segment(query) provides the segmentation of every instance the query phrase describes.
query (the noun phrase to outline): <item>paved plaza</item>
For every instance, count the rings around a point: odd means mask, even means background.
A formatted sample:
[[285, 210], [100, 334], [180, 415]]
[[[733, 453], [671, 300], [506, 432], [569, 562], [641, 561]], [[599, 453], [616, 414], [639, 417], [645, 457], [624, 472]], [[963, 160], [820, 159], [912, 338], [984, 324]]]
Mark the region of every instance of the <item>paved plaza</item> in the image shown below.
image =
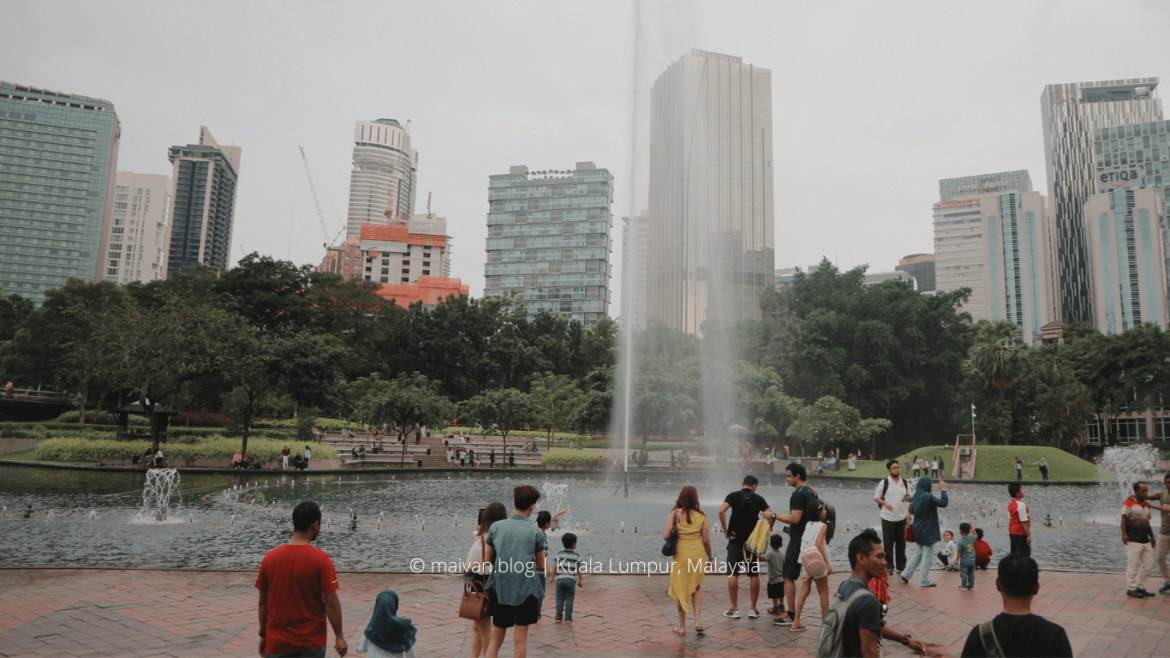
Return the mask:
[[[0, 569], [0, 656], [256, 656], [257, 642], [255, 572], [229, 571]], [[530, 656], [678, 656], [795, 657], [814, 655], [817, 629], [814, 610], [808, 632], [796, 633], [772, 625], [772, 618], [729, 620], [720, 615], [728, 606], [725, 578], [708, 576], [703, 614], [707, 637], [673, 635], [671, 628], [677, 619], [673, 601], [666, 596], [666, 576], [589, 576], [577, 594], [574, 624], [552, 624], [553, 597], [546, 599], [544, 620], [530, 633]], [[1077, 656], [1164, 656], [1170, 643], [1170, 596], [1138, 601], [1124, 595], [1124, 575], [1083, 572], [1042, 572], [1041, 589], [1033, 611], [1065, 626]], [[339, 574], [346, 636], [352, 651], [369, 616], [377, 592], [389, 587], [401, 595], [400, 615], [411, 618], [419, 630], [415, 650], [420, 657], [469, 655], [470, 623], [456, 616], [462, 581], [453, 576], [344, 572]], [[934, 643], [948, 655], [957, 656], [972, 625], [997, 613], [1002, 605], [994, 586], [994, 571], [977, 572], [976, 592], [956, 592], [957, 574], [934, 571], [931, 576], [940, 586], [928, 589], [892, 584], [889, 623]], [[913, 655], [898, 644], [885, 642], [885, 656]], [[746, 581], [741, 587], [741, 606], [746, 607]], [[510, 640], [500, 655], [512, 656]], [[845, 574], [832, 576], [833, 589]]]

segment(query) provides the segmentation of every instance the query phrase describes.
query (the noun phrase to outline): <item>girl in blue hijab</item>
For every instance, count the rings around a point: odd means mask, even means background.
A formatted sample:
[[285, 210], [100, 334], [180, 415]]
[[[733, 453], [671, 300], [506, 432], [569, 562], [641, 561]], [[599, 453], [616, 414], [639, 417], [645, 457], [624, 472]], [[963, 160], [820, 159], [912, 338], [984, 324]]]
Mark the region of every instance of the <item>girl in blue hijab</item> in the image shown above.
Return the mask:
[[356, 648], [357, 652], [368, 653], [368, 658], [415, 658], [413, 647], [417, 630], [410, 620], [396, 615], [399, 604], [399, 597], [395, 591], [388, 589], [379, 593], [369, 624], [365, 630]]
[[916, 490], [912, 498], [913, 532], [917, 550], [907, 563], [906, 568], [900, 575], [903, 583], [908, 583], [908, 578], [921, 563], [919, 587], [935, 587], [929, 580], [928, 574], [930, 566], [933, 545], [941, 540], [941, 536], [937, 508], [948, 506], [945, 480], [939, 477], [941, 498], [931, 495], [932, 480], [929, 476], [918, 477]]

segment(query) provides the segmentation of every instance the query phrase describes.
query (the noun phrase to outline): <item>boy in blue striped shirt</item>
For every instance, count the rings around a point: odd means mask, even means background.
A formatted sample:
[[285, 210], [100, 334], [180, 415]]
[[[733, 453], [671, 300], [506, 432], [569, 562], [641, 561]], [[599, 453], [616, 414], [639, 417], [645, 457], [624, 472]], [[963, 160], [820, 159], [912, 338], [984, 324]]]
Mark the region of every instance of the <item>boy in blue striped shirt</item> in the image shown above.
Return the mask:
[[568, 624], [572, 622], [573, 609], [576, 587], [583, 586], [582, 574], [579, 567], [581, 561], [579, 555], [575, 552], [577, 541], [576, 535], [572, 533], [565, 533], [562, 537], [562, 543], [565, 549], [557, 554], [552, 571], [555, 584], [555, 624], [563, 621]]

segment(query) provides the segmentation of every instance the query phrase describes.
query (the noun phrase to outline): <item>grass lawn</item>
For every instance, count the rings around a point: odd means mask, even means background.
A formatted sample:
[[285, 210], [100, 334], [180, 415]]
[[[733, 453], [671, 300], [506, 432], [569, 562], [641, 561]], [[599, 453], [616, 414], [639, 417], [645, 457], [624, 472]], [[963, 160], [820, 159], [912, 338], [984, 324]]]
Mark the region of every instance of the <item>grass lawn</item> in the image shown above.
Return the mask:
[[[1014, 480], [1016, 476], [1014, 465], [1017, 456], [1023, 461], [1023, 481], [1042, 481], [1038, 467], [1032, 464], [1045, 456], [1049, 465], [1049, 476], [1051, 481], [1098, 482], [1101, 477], [1095, 464], [1085, 461], [1057, 448], [1036, 446], [978, 446], [975, 481], [986, 480]], [[904, 467], [906, 460], [915, 456], [927, 458], [937, 456], [942, 458], [945, 464], [945, 477], [950, 478], [954, 452], [954, 444], [947, 446], [925, 446], [897, 457]], [[886, 475], [885, 461], [857, 461], [857, 471], [847, 471], [847, 460], [842, 460], [843, 469], [838, 475], [846, 477], [882, 477]], [[902, 474], [912, 477], [912, 472]]]

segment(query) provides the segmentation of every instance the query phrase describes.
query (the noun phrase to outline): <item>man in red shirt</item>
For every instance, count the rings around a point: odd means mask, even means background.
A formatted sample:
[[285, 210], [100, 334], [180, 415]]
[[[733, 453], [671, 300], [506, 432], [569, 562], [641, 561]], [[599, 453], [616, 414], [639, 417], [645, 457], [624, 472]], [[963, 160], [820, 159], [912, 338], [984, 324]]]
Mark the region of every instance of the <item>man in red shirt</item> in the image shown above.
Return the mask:
[[262, 560], [256, 585], [259, 590], [260, 654], [269, 658], [325, 657], [327, 638], [326, 618], [332, 626], [336, 639], [335, 649], [344, 658], [348, 649], [342, 630], [342, 611], [336, 592], [339, 587], [333, 564], [328, 554], [310, 545], [320, 532], [321, 511], [315, 502], [306, 501], [297, 505], [293, 512], [294, 532], [290, 542], [271, 551]]
[[1010, 515], [1009, 529], [1010, 553], [1018, 553], [1029, 558], [1032, 541], [1029, 509], [1023, 499], [1025, 495], [1022, 484], [1018, 482], [1013, 482], [1008, 485], [1008, 490], [1013, 500], [1008, 504], [1008, 511]]

